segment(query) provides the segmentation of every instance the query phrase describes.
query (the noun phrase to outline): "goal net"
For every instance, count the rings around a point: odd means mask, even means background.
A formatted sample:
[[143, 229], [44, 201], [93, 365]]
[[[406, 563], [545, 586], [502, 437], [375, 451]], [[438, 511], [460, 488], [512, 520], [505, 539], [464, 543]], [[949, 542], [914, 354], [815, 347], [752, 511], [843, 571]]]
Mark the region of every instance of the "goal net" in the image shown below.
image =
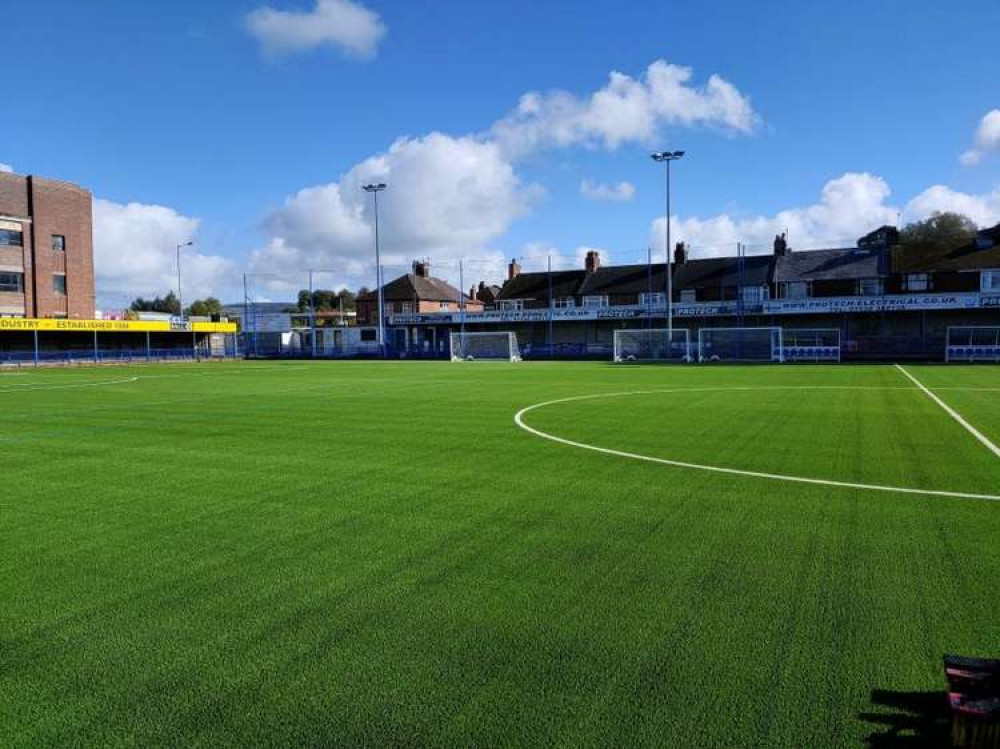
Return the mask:
[[945, 356], [946, 362], [1000, 362], [1000, 326], [952, 326], [947, 329]]
[[784, 361], [783, 350], [782, 329], [778, 327], [746, 327], [744, 328], [700, 328], [698, 334], [698, 350], [699, 360], [703, 362], [779, 362]]
[[671, 331], [666, 328], [660, 329], [622, 329], [614, 331], [613, 361], [618, 362], [667, 361], [680, 362], [691, 361], [690, 334], [688, 330], [675, 328]]
[[786, 361], [841, 362], [841, 333], [839, 329], [786, 329], [782, 330], [782, 340], [783, 356]]
[[450, 349], [452, 361], [497, 360], [520, 361], [520, 354], [515, 333], [508, 331], [504, 332], [478, 332], [450, 333]]

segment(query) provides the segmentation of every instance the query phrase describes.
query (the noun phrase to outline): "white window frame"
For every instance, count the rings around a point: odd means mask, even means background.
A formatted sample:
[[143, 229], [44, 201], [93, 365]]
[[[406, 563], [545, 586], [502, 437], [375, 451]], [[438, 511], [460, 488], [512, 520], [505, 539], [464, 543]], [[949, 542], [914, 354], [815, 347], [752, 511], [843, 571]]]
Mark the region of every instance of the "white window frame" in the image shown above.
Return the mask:
[[[811, 285], [809, 281], [785, 281], [784, 297], [787, 299], [805, 299], [811, 297]], [[801, 293], [793, 293], [793, 288], [797, 290], [801, 290]]]
[[[884, 286], [881, 278], [861, 278], [858, 282], [858, 296], [881, 296], [884, 292]], [[874, 284], [874, 291], [866, 291], [866, 284]]]
[[907, 273], [904, 278], [904, 290], [908, 292], [926, 292], [930, 290], [930, 273]]
[[609, 307], [609, 300], [607, 295], [588, 295], [583, 297], [583, 302], [582, 306], [587, 309], [597, 309]]
[[553, 299], [553, 308], [576, 308], [576, 303], [575, 298], [571, 297], [557, 297]]
[[1000, 292], [1000, 269], [981, 270], [981, 290], [983, 293]]
[[439, 311], [450, 311], [452, 302], [447, 301], [439, 301]]
[[763, 302], [769, 300], [769, 289], [765, 286], [743, 286], [739, 288], [739, 299], [745, 304], [747, 303], [754, 304]]
[[666, 302], [666, 296], [665, 292], [659, 291], [660, 292], [644, 293], [640, 293], [639, 300], [640, 305], [645, 306], [663, 306]]
[[414, 311], [413, 302], [400, 302], [399, 313], [402, 314], [412, 314]]
[[499, 300], [499, 309], [506, 311], [520, 311], [524, 309], [524, 300], [522, 299]]
[[680, 303], [697, 303], [697, 289], [684, 289], [680, 291]]

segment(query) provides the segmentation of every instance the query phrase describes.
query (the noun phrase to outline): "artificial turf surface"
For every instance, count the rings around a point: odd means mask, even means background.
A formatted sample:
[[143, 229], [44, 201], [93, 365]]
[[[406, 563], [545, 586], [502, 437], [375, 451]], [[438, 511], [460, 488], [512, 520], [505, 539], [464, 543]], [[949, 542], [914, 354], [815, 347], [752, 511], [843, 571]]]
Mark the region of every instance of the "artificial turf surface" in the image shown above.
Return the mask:
[[[3, 487], [0, 501], [0, 746], [478, 746], [840, 747], [934, 745], [942, 730], [919, 711], [944, 689], [941, 653], [1000, 656], [1000, 502], [880, 492], [729, 475], [632, 460], [542, 440], [514, 426], [513, 413], [530, 404], [584, 394], [661, 391], [555, 404], [525, 415], [528, 425], [571, 440], [655, 457], [813, 478], [1000, 495], [1000, 460], [892, 366], [652, 367], [581, 363], [247, 363], [38, 371], [0, 376]], [[909, 370], [992, 441], [1000, 443], [1000, 367], [910, 366]]]

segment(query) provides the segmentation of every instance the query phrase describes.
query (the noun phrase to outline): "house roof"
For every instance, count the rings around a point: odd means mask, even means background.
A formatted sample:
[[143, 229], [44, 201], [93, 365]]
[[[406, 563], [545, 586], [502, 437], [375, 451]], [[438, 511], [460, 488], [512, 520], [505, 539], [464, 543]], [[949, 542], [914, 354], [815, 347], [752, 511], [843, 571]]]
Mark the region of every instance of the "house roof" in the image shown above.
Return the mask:
[[[388, 301], [442, 301], [458, 302], [468, 298], [457, 289], [442, 279], [428, 276], [420, 276], [411, 273], [398, 277], [383, 286], [383, 300]], [[376, 291], [371, 291], [358, 297], [363, 300], [372, 300], [377, 298]]]
[[[675, 266], [674, 277], [674, 287], [680, 289], [708, 288], [740, 285], [739, 261], [733, 257], [688, 260]], [[761, 286], [770, 282], [773, 255], [751, 255], [745, 258], [743, 282], [748, 286]]]
[[778, 282], [800, 281], [847, 280], [863, 278], [874, 278], [880, 276], [879, 267], [879, 254], [876, 250], [853, 249], [833, 249], [792, 252], [775, 258], [774, 280]]
[[666, 284], [665, 263], [599, 267], [593, 274], [587, 274], [581, 286], [579, 293], [583, 295], [627, 294], [639, 294], [648, 292], [652, 286], [653, 291], [663, 291]]
[[1000, 269], [1000, 244], [987, 248], [979, 248], [974, 244], [952, 249], [946, 249], [921, 246], [898, 246], [893, 249], [893, 270], [898, 273], [925, 272], [941, 271], [946, 272], [974, 271], [985, 269]]
[[577, 295], [586, 275], [585, 270], [565, 270], [563, 271], [522, 273], [506, 282], [501, 290], [498, 298], [502, 300], [513, 299], [549, 299], [550, 274], [553, 297], [565, 297]]

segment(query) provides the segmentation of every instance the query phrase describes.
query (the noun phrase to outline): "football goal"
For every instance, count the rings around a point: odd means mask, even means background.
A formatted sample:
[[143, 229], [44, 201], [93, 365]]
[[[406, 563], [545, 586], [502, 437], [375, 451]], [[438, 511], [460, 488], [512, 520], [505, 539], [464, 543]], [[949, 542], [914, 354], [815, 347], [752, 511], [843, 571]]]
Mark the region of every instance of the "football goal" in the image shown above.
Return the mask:
[[784, 328], [782, 334], [783, 359], [787, 361], [836, 362], [841, 361], [841, 333], [839, 329], [792, 329]]
[[945, 351], [945, 361], [950, 362], [1000, 362], [1000, 326], [952, 326], [947, 328], [947, 335]]
[[614, 331], [613, 361], [618, 362], [691, 362], [690, 333], [688, 329], [675, 328], [671, 331], [666, 328], [659, 329], [622, 329]]
[[782, 329], [778, 327], [747, 327], [743, 328], [700, 328], [698, 332], [698, 353], [699, 361], [706, 362], [779, 362], [784, 361]]
[[518, 347], [516, 334], [507, 330], [497, 332], [467, 332], [451, 333], [450, 338], [451, 361], [499, 360], [514, 361], [520, 361], [520, 352]]

